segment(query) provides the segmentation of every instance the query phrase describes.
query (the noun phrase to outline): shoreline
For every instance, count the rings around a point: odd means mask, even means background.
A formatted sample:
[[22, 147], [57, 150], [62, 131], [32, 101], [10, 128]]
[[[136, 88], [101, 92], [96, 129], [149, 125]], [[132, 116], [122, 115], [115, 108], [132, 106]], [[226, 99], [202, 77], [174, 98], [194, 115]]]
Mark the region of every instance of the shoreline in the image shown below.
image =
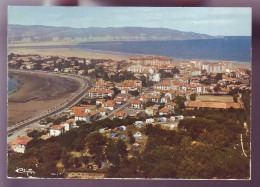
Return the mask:
[[[65, 47], [51, 48], [53, 47], [47, 48], [36, 48], [38, 47], [32, 48], [21, 47], [15, 48], [16, 47], [8, 48], [8, 54], [12, 53], [19, 54], [27, 55], [27, 54], [48, 55], [67, 57], [76, 57], [90, 59], [104, 59], [123, 60], [127, 60], [129, 57], [134, 56], [153, 56], [151, 55], [141, 54], [127, 53], [111, 51], [95, 50], [89, 49], [71, 48], [67, 47], [63, 46]], [[252, 63], [250, 62], [231, 61], [234, 67], [238, 66], [239, 67], [251, 67]], [[174, 61], [178, 63], [181, 61], [183, 62], [193, 60], [191, 59], [187, 59], [175, 57], [171, 57]], [[222, 60], [201, 59], [198, 59], [207, 62], [217, 62]]]
[[15, 92], [8, 94], [8, 126], [12, 125], [29, 118], [33, 116], [37, 115], [51, 108], [56, 105], [58, 105], [65, 102], [69, 96], [79, 88], [79, 83], [65, 78], [61, 78], [56, 76], [51, 76], [33, 75], [28, 72], [12, 72], [12, 70], [7, 71], [13, 78], [19, 82], [19, 88], [17, 88]]

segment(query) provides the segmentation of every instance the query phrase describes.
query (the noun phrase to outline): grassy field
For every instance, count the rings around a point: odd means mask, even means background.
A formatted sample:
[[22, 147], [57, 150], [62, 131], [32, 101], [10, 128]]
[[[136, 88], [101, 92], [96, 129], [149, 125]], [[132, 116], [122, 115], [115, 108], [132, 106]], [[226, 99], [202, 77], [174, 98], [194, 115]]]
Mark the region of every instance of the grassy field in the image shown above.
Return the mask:
[[233, 97], [228, 95], [219, 96], [209, 95], [199, 95], [201, 96], [197, 96], [196, 99], [196, 100], [203, 101], [208, 101], [223, 102], [233, 102]]

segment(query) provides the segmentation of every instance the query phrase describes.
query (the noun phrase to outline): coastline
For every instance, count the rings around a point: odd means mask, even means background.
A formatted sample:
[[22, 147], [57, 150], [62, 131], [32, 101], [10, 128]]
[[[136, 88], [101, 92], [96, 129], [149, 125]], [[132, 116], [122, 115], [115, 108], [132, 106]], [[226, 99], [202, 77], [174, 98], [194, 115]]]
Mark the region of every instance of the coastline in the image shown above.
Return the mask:
[[[11, 47], [13, 48], [8, 48], [8, 54], [13, 53], [18, 54], [22, 54], [26, 55], [29, 54], [48, 55], [66, 57], [74, 57], [85, 58], [89, 60], [92, 59], [104, 59], [123, 60], [128, 60], [129, 57], [134, 56], [150, 56], [152, 55], [138, 54], [126, 53], [110, 51], [95, 50], [87, 49], [71, 48], [67, 47], [55, 48], [26, 48], [18, 47], [20, 48]], [[246, 62], [232, 61], [233, 65], [233, 67], [251, 67], [251, 62]], [[177, 58], [178, 57], [172, 59], [176, 62], [176, 63], [188, 61], [193, 59], [187, 59]], [[198, 59], [207, 62], [215, 62], [220, 60], [202, 59]]]
[[56, 105], [58, 105], [66, 101], [69, 96], [79, 88], [79, 84], [77, 82], [63, 78], [55, 77], [51, 75], [47, 77], [46, 76], [34, 75], [30, 74], [30, 72], [16, 72], [8, 71], [9, 75], [19, 82], [19, 84], [15, 92], [8, 94], [8, 126], [9, 126], [26, 119], [39, 114], [47, 110]]

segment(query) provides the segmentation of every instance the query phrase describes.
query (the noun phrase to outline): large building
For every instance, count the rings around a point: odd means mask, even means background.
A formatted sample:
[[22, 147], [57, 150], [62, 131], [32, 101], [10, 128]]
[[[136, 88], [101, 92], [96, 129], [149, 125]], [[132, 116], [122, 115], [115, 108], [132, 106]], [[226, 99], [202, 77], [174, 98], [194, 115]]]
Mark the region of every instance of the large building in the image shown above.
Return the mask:
[[143, 57], [129, 57], [129, 60], [134, 63], [136, 64], [145, 65], [153, 65], [160, 66], [167, 65], [172, 63], [172, 58], [168, 58], [160, 56], [145, 56]]
[[90, 89], [89, 92], [89, 97], [92, 98], [99, 98], [112, 97], [114, 95], [114, 91], [109, 89], [101, 89], [95, 88], [97, 89]]
[[210, 73], [219, 73], [226, 72], [226, 69], [230, 69], [232, 66], [232, 62], [228, 61], [221, 61], [218, 63], [213, 63], [205, 62], [203, 63], [199, 60], [191, 60], [190, 63], [193, 67], [199, 68], [201, 70], [205, 70]]

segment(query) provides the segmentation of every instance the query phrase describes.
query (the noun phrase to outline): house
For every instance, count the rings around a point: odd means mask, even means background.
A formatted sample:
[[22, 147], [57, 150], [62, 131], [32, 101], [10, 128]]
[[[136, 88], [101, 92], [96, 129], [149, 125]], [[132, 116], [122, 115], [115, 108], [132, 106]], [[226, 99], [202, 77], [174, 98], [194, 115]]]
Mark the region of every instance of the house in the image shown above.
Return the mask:
[[114, 114], [114, 118], [117, 118], [122, 119], [126, 117], [127, 117], [127, 113], [124, 111], [120, 111], [115, 113]]
[[61, 124], [62, 125], [65, 127], [65, 131], [68, 131], [72, 129], [76, 124], [74, 119], [69, 119], [71, 120], [68, 120]]
[[92, 122], [98, 119], [99, 117], [100, 119], [100, 112], [98, 111], [91, 111], [87, 114], [89, 114], [89, 121], [87, 122]]
[[87, 116], [88, 118], [88, 113], [80, 112], [76, 112], [74, 115], [74, 119], [77, 121], [88, 121]]
[[153, 96], [152, 98], [152, 102], [159, 103], [160, 97], [161, 96]]
[[107, 102], [103, 104], [103, 107], [108, 109], [112, 111], [113, 109], [114, 111], [115, 105], [115, 101], [113, 100], [108, 100]]
[[167, 108], [166, 107], [162, 108], [159, 112], [159, 115], [167, 115], [171, 113], [172, 113], [172, 109], [171, 108]]
[[132, 108], [139, 109], [142, 107], [142, 102], [139, 100], [134, 100], [133, 102], [132, 100], [131, 106]]
[[105, 103], [105, 99], [97, 99], [96, 101], [96, 105], [102, 104], [101, 105], [104, 103]]
[[142, 134], [140, 132], [136, 132], [133, 136], [135, 140], [135, 141], [142, 140]]
[[101, 107], [97, 110], [101, 113], [100, 114], [102, 117], [107, 115], [109, 111], [109, 109], [104, 107]]
[[26, 147], [28, 143], [29, 142], [33, 139], [32, 137], [22, 136], [18, 138], [9, 143], [9, 145], [14, 152], [23, 153], [25, 152]]
[[88, 74], [95, 72], [95, 69], [89, 69], [88, 72]]
[[161, 98], [160, 103], [166, 103], [170, 102], [170, 96], [165, 96]]
[[82, 75], [86, 74], [86, 71], [84, 70], [79, 70], [78, 73], [78, 75]]
[[165, 104], [165, 107], [168, 108], [174, 109], [176, 105], [177, 104], [173, 102], [169, 102]]
[[61, 125], [55, 125], [51, 127], [50, 130], [50, 135], [54, 136], [58, 136], [63, 133], [65, 132], [65, 126]]
[[114, 100], [116, 104], [120, 105], [123, 104], [124, 98], [120, 97], [116, 97]]
[[148, 107], [145, 109], [145, 113], [149, 116], [153, 116], [156, 115], [156, 111], [154, 107]]

